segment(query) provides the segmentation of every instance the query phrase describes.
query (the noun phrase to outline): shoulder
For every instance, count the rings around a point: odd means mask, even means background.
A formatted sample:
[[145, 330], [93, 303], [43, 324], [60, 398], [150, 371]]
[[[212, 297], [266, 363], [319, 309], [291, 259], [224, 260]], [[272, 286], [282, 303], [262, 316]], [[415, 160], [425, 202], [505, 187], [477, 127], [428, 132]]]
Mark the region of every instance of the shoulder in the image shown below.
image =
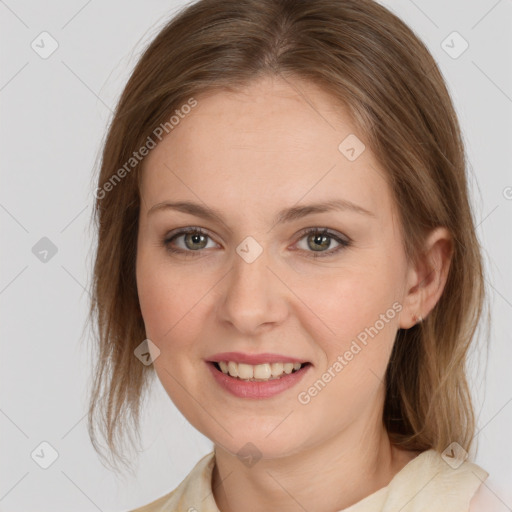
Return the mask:
[[[218, 512], [218, 508], [212, 508], [215, 503], [211, 490], [211, 480], [212, 472], [215, 460], [213, 451], [212, 451], [199, 460], [193, 468], [180, 484], [171, 492], [139, 508], [132, 510], [128, 512], [167, 512], [171, 510], [178, 512], [188, 512], [200, 507], [206, 512]], [[206, 495], [208, 499], [204, 499]]]
[[487, 479], [488, 473], [478, 465], [468, 460], [459, 460], [454, 456], [450, 457], [433, 449], [421, 453], [404, 467], [393, 479], [389, 486], [388, 501], [390, 505], [401, 504], [403, 512], [428, 512], [434, 510], [447, 510], [465, 512], [469, 510], [470, 503], [481, 484]]
[[506, 489], [502, 486], [491, 476], [484, 482], [480, 486], [472, 498], [468, 512], [502, 512], [510, 510], [510, 506], [512, 503], [512, 493], [510, 489]]

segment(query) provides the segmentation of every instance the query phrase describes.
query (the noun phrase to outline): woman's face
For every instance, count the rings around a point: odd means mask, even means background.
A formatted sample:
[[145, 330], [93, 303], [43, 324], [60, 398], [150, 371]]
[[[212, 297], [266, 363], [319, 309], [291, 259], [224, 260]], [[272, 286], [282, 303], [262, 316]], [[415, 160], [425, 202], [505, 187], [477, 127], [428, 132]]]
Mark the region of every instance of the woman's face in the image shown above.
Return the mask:
[[[297, 453], [351, 429], [363, 434], [369, 423], [379, 425], [384, 397], [383, 379], [397, 329], [402, 326], [399, 313], [408, 290], [410, 271], [405, 257], [398, 218], [384, 174], [368, 147], [364, 149], [346, 111], [334, 105], [332, 98], [310, 83], [265, 78], [253, 83], [241, 93], [220, 92], [196, 97], [197, 104], [149, 154], [144, 162], [136, 269], [138, 290], [147, 336], [161, 351], [153, 364], [163, 387], [189, 422], [214, 442], [235, 454], [250, 441], [265, 458]], [[212, 364], [223, 359], [232, 373], [239, 372], [246, 380], [227, 375]], [[269, 364], [289, 361], [310, 363], [289, 375], [290, 365]], [[279, 379], [247, 382], [249, 374], [264, 379], [285, 372]], [[341, 201], [336, 208], [310, 208], [319, 203]], [[195, 206], [177, 209], [168, 204], [185, 202]], [[201, 229], [202, 233], [179, 233], [186, 228]], [[327, 235], [306, 232], [327, 229]]]

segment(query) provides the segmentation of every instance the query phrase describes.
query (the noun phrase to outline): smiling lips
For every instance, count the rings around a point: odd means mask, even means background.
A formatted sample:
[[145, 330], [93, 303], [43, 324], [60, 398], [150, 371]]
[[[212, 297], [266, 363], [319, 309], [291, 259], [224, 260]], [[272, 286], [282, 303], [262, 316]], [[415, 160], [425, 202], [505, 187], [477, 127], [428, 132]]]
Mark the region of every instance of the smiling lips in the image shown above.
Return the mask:
[[232, 377], [236, 377], [243, 380], [252, 381], [256, 380], [265, 381], [279, 378], [284, 374], [289, 374], [300, 369], [302, 365], [301, 363], [293, 363], [289, 362], [285, 363], [278, 362], [272, 363], [265, 363], [256, 365], [252, 365], [243, 363], [237, 363], [233, 361], [220, 361], [218, 364], [221, 370], [224, 374], [228, 374]]
[[247, 381], [264, 381], [277, 379], [299, 370], [309, 363], [301, 361], [295, 358], [277, 354], [248, 354], [233, 352], [219, 353], [209, 359], [209, 362], [214, 363], [217, 369], [234, 378]]
[[259, 399], [271, 397], [295, 385], [312, 366], [310, 362], [305, 362], [295, 358], [277, 354], [247, 354], [232, 352], [226, 352], [210, 357], [206, 362], [216, 382], [225, 390], [238, 397]]

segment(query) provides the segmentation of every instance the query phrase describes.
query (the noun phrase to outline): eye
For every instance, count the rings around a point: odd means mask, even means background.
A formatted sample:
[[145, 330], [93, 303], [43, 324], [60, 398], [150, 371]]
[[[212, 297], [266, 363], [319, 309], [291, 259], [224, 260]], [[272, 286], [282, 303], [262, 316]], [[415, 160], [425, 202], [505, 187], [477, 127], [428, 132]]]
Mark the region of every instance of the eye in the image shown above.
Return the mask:
[[[194, 227], [188, 227], [190, 228], [185, 228], [173, 234], [168, 235], [164, 238], [163, 243], [167, 250], [173, 253], [190, 253], [199, 252], [203, 249], [207, 248], [207, 240], [211, 237], [200, 228]], [[179, 246], [174, 248], [173, 244], [178, 239], [182, 239], [182, 244], [175, 244]]]
[[[307, 256], [315, 258], [330, 256], [336, 254], [351, 244], [351, 241], [331, 232], [326, 228], [313, 228], [305, 231], [299, 242], [305, 238], [306, 238], [306, 249], [301, 249], [309, 253]], [[329, 248], [331, 245], [332, 239], [339, 245], [332, 250], [323, 250]]]

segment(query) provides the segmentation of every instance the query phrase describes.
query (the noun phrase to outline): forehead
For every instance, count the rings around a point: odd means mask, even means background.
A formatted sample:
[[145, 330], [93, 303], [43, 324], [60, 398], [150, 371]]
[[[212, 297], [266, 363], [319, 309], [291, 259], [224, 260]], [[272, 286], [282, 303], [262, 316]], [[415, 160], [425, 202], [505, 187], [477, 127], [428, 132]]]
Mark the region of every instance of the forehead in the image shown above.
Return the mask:
[[[285, 80], [265, 77], [236, 92], [224, 91], [209, 92], [196, 97], [197, 104], [148, 155], [144, 162], [141, 191], [148, 208], [154, 203], [171, 199], [197, 199], [221, 207], [257, 204], [263, 208], [272, 208], [276, 200], [280, 206], [294, 204], [300, 201], [308, 202], [341, 196], [373, 211], [391, 207], [389, 193], [384, 175], [368, 146], [363, 151], [364, 135], [357, 131], [345, 106], [310, 82]], [[348, 159], [345, 150], [355, 147], [357, 158]]]

